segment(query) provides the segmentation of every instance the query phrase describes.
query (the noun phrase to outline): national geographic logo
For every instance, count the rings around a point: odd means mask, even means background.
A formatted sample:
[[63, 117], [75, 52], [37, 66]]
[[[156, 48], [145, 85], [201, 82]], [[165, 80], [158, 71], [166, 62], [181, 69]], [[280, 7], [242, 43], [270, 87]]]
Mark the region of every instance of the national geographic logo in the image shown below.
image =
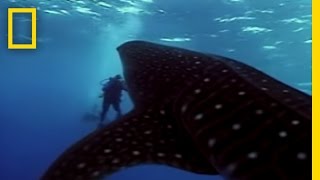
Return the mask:
[[[37, 9], [35, 8], [9, 8], [8, 11], [8, 49], [36, 49], [37, 45], [36, 43], [37, 43], [36, 39], [37, 39], [36, 35], [37, 33], [36, 31], [37, 27], [36, 23]], [[31, 43], [29, 44], [15, 44], [13, 41], [14, 34], [13, 33], [13, 15], [17, 13], [26, 13], [24, 14], [30, 13], [31, 15], [31, 24], [32, 22], [31, 28], [32, 26], [31, 35]]]

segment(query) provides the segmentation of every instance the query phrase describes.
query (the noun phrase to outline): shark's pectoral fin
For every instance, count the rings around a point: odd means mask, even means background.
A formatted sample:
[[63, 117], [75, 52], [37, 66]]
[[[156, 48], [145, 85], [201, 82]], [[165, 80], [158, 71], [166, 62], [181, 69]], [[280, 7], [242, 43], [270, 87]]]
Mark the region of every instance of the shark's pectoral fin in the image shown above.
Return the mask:
[[148, 111], [150, 112], [138, 113], [132, 112], [121, 119], [109, 125], [103, 129], [93, 133], [81, 141], [76, 144], [68, 150], [59, 158], [42, 179], [99, 179], [103, 176], [114, 172], [124, 168], [139, 164], [164, 164], [197, 173], [212, 174], [217, 174], [217, 172], [200, 154], [194, 147], [188, 138], [181, 137], [178, 128], [169, 118], [164, 110], [156, 112]]

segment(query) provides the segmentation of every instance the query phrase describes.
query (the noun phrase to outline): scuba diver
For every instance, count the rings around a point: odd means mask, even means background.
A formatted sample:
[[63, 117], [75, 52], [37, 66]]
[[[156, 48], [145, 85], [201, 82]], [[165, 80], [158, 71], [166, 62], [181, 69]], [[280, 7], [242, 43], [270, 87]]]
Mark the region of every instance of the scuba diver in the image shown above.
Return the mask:
[[101, 126], [109, 109], [110, 106], [112, 105], [114, 109], [117, 113], [117, 119], [121, 117], [122, 116], [122, 112], [120, 106], [122, 91], [122, 90], [127, 91], [127, 88], [124, 81], [121, 76], [122, 75], [117, 75], [113, 77], [110, 77], [108, 82], [104, 84], [102, 89], [103, 93], [100, 97], [101, 98], [103, 98], [102, 109], [102, 111], [100, 115], [100, 121], [99, 125]]

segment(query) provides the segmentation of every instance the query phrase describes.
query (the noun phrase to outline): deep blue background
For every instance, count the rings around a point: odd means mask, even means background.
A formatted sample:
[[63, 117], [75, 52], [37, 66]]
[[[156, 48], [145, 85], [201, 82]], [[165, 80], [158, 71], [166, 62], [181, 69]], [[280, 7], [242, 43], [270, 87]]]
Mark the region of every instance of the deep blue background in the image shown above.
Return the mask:
[[[129, 2], [113, 1], [106, 1], [115, 6], [111, 8], [102, 8], [91, 1], [82, 1], [86, 4], [67, 1], [17, 1], [19, 2], [0, 1], [0, 160], [0, 180], [36, 180], [57, 156], [72, 143], [94, 130], [96, 123], [83, 121], [82, 117], [86, 112], [99, 111], [100, 101], [98, 97], [100, 90], [99, 81], [105, 78], [121, 72], [120, 62], [115, 48], [123, 42], [133, 39], [143, 39], [232, 57], [252, 65], [277, 78], [301, 90], [311, 93], [311, 57], [311, 44], [303, 42], [311, 39], [311, 16], [310, 1], [306, 0], [293, 1], [281, 0], [244, 0], [240, 1], [224, 0], [187, 0], [154, 0], [154, 3], [142, 3], [135, 1], [144, 12], [139, 14], [129, 13], [121, 13], [119, 8], [129, 6]], [[38, 7], [38, 50], [7, 50], [7, 7], [32, 7]], [[145, 179], [176, 179], [195, 180], [216, 179], [212, 176], [197, 175], [167, 167], [157, 166], [142, 166], [129, 169], [111, 176], [110, 180]], [[27, 41], [30, 33], [28, 17], [19, 16], [15, 19], [16, 31], [15, 37], [18, 43]], [[225, 23], [217, 22], [215, 18], [229, 18], [244, 16], [256, 17], [256, 20], [242, 20]], [[273, 31], [259, 33], [243, 32], [241, 28], [249, 26], [269, 28]], [[132, 107], [129, 96], [124, 95], [122, 107], [128, 112]], [[73, 9], [77, 6], [85, 7], [100, 15], [80, 13]], [[177, 42], [161, 41], [161, 38], [176, 38], [190, 38], [191, 41]], [[67, 10], [70, 14], [53, 14], [45, 10], [57, 11], [62, 9]], [[276, 45], [276, 49], [266, 49], [262, 47]], [[258, 10], [272, 10], [274, 13], [266, 13]], [[293, 19], [291, 23], [284, 23], [286, 19]], [[109, 119], [113, 118], [115, 112], [111, 112]], [[299, 27], [304, 29], [295, 32]], [[212, 37], [213, 34], [219, 37]]]

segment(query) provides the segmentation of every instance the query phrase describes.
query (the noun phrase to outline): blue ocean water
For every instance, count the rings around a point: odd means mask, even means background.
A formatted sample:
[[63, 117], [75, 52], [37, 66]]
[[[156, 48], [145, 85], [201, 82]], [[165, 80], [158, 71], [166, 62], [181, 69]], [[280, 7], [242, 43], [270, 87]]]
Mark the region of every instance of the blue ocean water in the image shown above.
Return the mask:
[[[311, 94], [311, 0], [305, 0], [200, 0], [111, 0], [107, 1], [103, 0], [10, 0], [0, 2], [0, 143], [0, 180], [36, 180], [63, 150], [96, 128], [96, 122], [84, 121], [83, 117], [87, 112], [100, 112], [100, 88], [99, 81], [122, 72], [118, 55], [115, 49], [120, 44], [129, 40], [140, 39], [228, 56], [249, 64], [294, 87]], [[38, 48], [34, 50], [7, 50], [7, 7], [37, 7], [38, 11], [37, 23], [38, 27], [37, 42]], [[125, 170], [113, 175], [109, 180], [149, 179], [180, 179], [191, 180], [222, 179], [217, 176], [199, 175], [171, 168], [154, 165], [145, 165]], [[30, 16], [19, 15], [14, 17], [16, 42], [30, 42]], [[132, 107], [129, 96], [124, 93], [122, 107], [127, 113]], [[111, 119], [116, 115], [112, 111], [107, 118]]]

